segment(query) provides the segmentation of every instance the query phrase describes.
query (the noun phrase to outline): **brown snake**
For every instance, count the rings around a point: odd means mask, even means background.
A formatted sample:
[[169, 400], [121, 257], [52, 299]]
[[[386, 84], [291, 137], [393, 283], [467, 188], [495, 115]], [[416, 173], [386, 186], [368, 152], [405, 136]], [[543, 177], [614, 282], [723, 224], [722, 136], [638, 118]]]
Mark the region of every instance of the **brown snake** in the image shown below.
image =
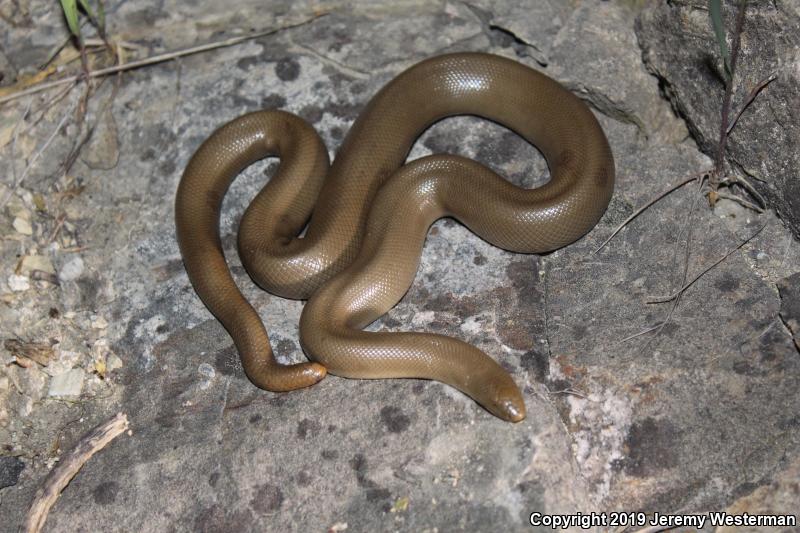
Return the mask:
[[[176, 198], [177, 237], [188, 275], [200, 298], [230, 332], [250, 381], [270, 391], [285, 391], [313, 385], [328, 373], [351, 378], [424, 378], [437, 380], [458, 388], [500, 418], [516, 422], [526, 417], [522, 394], [507, 371], [480, 350], [455, 338], [425, 333], [368, 332], [361, 330], [395, 305], [412, 283], [429, 226], [442, 216], [454, 217], [491, 244], [516, 252], [538, 253], [563, 247], [579, 238], [595, 225], [610, 202], [614, 180], [614, 162], [605, 136], [589, 107], [555, 81], [513, 60], [481, 53], [457, 53], [430, 58], [401, 73], [374, 96], [350, 130], [330, 169], [326, 149], [313, 128], [297, 116], [281, 111], [257, 111], [238, 118], [216, 130], [193, 155], [181, 179]], [[274, 294], [308, 301], [301, 318], [300, 341], [311, 362], [285, 366], [275, 361], [263, 322], [235, 285], [224, 256], [219, 233], [219, 216], [223, 197], [235, 175], [252, 162], [268, 156], [280, 157], [279, 169], [246, 210], [239, 227], [239, 252], [246, 270], [259, 285]], [[518, 188], [480, 164], [457, 155], [431, 155], [403, 165], [414, 140], [430, 125], [445, 117], [465, 114], [478, 115], [508, 127], [536, 146], [548, 161], [551, 181], [535, 189]], [[297, 237], [308, 222], [305, 237]]]

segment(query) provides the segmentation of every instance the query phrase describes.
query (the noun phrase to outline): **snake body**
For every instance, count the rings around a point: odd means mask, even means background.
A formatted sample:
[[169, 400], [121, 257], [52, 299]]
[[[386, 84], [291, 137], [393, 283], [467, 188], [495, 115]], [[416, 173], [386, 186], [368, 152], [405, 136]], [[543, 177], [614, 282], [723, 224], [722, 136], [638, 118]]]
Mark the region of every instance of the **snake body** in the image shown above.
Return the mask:
[[[508, 372], [483, 352], [455, 338], [423, 333], [364, 332], [362, 328], [385, 313], [400, 300], [412, 282], [428, 228], [438, 217], [453, 216], [485, 240], [505, 249], [525, 253], [547, 252], [573, 242], [594, 226], [605, 211], [613, 191], [614, 163], [606, 137], [586, 105], [554, 80], [510, 59], [479, 53], [457, 53], [430, 58], [405, 70], [375, 95], [353, 125], [330, 168], [325, 147], [313, 129], [299, 117], [280, 111], [258, 111], [235, 119], [214, 132], [192, 156], [179, 185], [176, 200], [177, 237], [188, 275], [199, 296], [231, 334], [249, 379], [259, 387], [277, 392], [313, 385], [328, 373], [353, 378], [415, 377], [438, 380], [458, 388], [500, 418], [517, 422], [526, 416], [521, 393]], [[236, 287], [224, 258], [219, 233], [219, 215], [224, 193], [241, 169], [266, 156], [279, 156], [279, 170], [247, 208], [239, 227], [239, 253], [246, 270], [260, 286], [277, 295], [309, 300], [301, 316], [300, 341], [311, 362], [285, 366], [276, 362], [260, 317]], [[546, 158], [552, 179], [536, 189], [517, 188], [481, 164], [458, 156], [434, 155], [403, 164], [414, 141], [428, 126], [445, 117], [465, 114], [478, 115], [508, 127], [536, 146]]]

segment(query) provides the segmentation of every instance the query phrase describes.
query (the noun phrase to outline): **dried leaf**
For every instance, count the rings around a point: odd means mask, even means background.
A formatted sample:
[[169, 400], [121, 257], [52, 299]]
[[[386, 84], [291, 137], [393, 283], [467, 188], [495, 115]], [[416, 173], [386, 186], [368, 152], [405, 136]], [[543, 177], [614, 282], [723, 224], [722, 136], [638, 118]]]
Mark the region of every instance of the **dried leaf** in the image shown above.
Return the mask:
[[94, 371], [101, 379], [105, 379], [107, 370], [107, 366], [104, 359], [97, 359], [94, 364]]
[[716, 204], [719, 199], [719, 195], [717, 191], [711, 190], [710, 190], [707, 195], [709, 206], [713, 208]]
[[46, 201], [41, 193], [35, 193], [33, 196], [33, 202], [36, 209], [40, 212], [46, 212], [47, 208]]
[[52, 74], [56, 72], [56, 66], [51, 65], [44, 69], [28, 76], [20, 76], [14, 85], [4, 87], [0, 87], [0, 98], [6, 97], [14, 93], [22, 91], [27, 88], [37, 84], [47, 79]]
[[20, 358], [30, 359], [42, 366], [47, 366], [54, 356], [54, 350], [49, 344], [23, 341], [13, 338], [5, 339], [4, 345], [5, 349], [9, 351], [17, 360], [18, 364], [23, 365], [19, 363]]
[[396, 500], [393, 506], [390, 510], [391, 513], [403, 512], [407, 510], [410, 502], [409, 497], [401, 497]]
[[16, 364], [23, 368], [30, 368], [34, 363], [32, 360], [20, 355], [15, 355], [17, 356], [14, 356]]

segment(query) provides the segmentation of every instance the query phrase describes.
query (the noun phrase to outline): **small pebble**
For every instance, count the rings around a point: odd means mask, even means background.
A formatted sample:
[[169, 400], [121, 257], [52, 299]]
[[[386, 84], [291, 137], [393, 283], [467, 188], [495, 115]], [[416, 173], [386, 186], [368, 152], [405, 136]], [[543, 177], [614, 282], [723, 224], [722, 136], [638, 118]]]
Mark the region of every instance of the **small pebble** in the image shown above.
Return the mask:
[[19, 233], [25, 235], [32, 235], [33, 229], [30, 221], [20, 217], [14, 218], [13, 225], [14, 229]]
[[23, 276], [12, 274], [8, 280], [8, 284], [10, 289], [15, 292], [21, 292], [30, 289], [30, 282], [28, 276]]
[[214, 367], [207, 363], [203, 363], [198, 366], [198, 373], [201, 375], [202, 379], [199, 386], [202, 391], [208, 388], [214, 380], [216, 373]]
[[204, 390], [211, 382], [217, 374], [215, 368], [207, 363], [201, 363], [197, 368], [197, 372], [202, 376], [204, 383], [205, 387], [201, 386]]
[[81, 369], [72, 369], [68, 371], [52, 377], [48, 393], [49, 397], [76, 397], [80, 395], [82, 388], [84, 373]]
[[216, 373], [216, 372], [213, 366], [207, 363], [201, 363], [198, 367], [198, 372], [205, 377], [210, 378], [214, 378]]
[[29, 272], [35, 270], [37, 270], [51, 274], [55, 274], [55, 270], [49, 258], [41, 255], [28, 255], [23, 258], [20, 265], [20, 270], [23, 272]]
[[73, 281], [79, 278], [83, 272], [84, 268], [84, 262], [80, 256], [75, 256], [62, 266], [61, 270], [59, 273], [59, 279], [62, 281]]

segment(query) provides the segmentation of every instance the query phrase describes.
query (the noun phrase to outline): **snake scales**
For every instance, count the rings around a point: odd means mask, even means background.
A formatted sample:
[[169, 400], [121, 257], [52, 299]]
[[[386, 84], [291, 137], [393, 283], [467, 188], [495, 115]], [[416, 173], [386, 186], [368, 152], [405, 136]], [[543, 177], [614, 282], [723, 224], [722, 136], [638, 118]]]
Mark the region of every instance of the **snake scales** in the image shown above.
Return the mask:
[[[248, 378], [259, 387], [276, 392], [311, 386], [329, 373], [352, 378], [428, 378], [457, 387], [499, 418], [517, 422], [525, 417], [525, 405], [519, 389], [507, 371], [479, 349], [454, 338], [426, 333], [366, 332], [361, 329], [388, 311], [405, 293], [413, 280], [428, 227], [444, 215], [456, 218], [482, 238], [502, 248], [523, 253], [545, 252], [570, 244], [593, 227], [605, 211], [613, 191], [614, 163], [606, 137], [586, 105], [554, 80], [510, 59], [479, 53], [457, 53], [430, 58], [407, 69], [375, 95], [353, 125], [331, 166], [323, 143], [311, 126], [291, 113], [270, 110], [250, 113], [223, 125], [204, 142], [191, 159], [178, 187], [175, 209], [177, 237], [188, 275], [198, 295], [233, 337]], [[262, 320], [236, 287], [223, 254], [219, 231], [220, 207], [230, 183], [243, 168], [266, 156], [280, 157], [279, 169], [246, 210], [240, 223], [238, 248], [243, 263], [252, 278], [269, 292], [289, 298], [309, 299], [301, 316], [300, 342], [312, 362], [285, 366], [276, 362]], [[551, 181], [533, 190], [516, 187], [479, 163], [455, 155], [433, 155], [403, 164], [413, 143], [426, 128], [444, 117], [463, 114], [477, 115], [504, 125], [534, 144], [547, 159]]]

